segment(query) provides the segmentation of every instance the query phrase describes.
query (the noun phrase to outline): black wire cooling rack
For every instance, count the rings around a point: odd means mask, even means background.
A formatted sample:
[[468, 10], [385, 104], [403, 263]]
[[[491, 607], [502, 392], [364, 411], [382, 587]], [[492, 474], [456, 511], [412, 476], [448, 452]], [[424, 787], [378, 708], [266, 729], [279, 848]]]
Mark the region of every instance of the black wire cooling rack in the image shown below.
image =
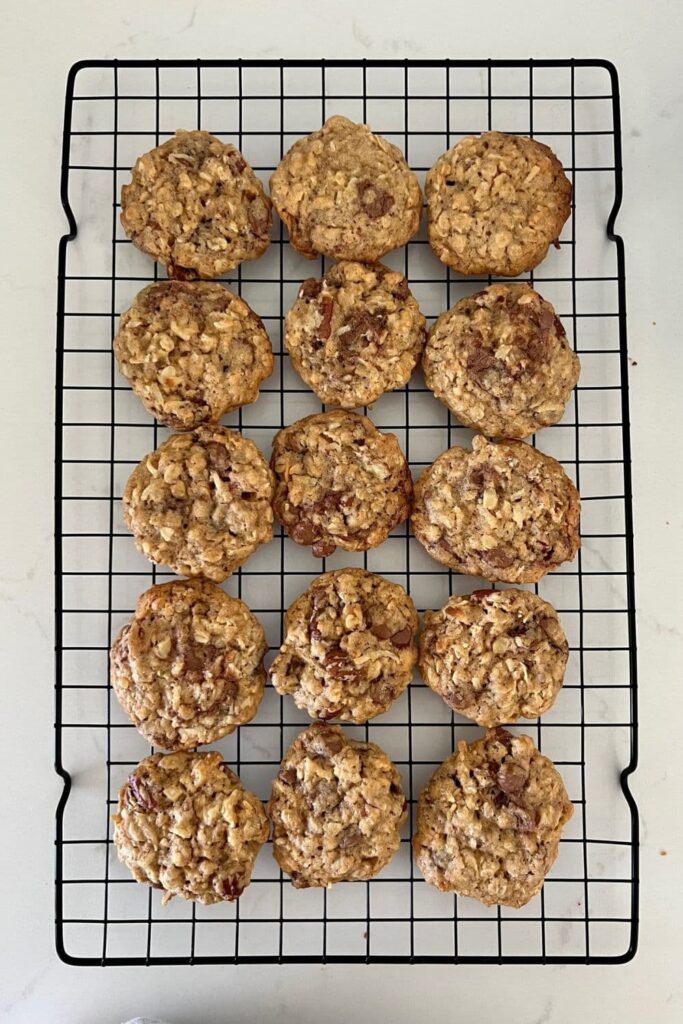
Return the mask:
[[[61, 196], [70, 228], [59, 249], [56, 418], [56, 769], [64, 782], [56, 819], [56, 943], [61, 959], [80, 965], [270, 962], [621, 963], [635, 955], [638, 924], [638, 818], [627, 780], [637, 763], [634, 591], [623, 240], [613, 232], [623, 190], [617, 70], [606, 61], [199, 61], [86, 61], [73, 66], [67, 82]], [[490, 908], [427, 887], [411, 862], [409, 840], [417, 795], [435, 767], [478, 728], [455, 716], [418, 680], [381, 718], [349, 732], [378, 741], [400, 768], [410, 802], [410, 817], [398, 855], [375, 880], [319, 890], [294, 890], [278, 870], [267, 845], [257, 860], [253, 882], [236, 904], [204, 907], [177, 900], [162, 908], [158, 893], [133, 881], [114, 856], [110, 821], [120, 784], [149, 749], [124, 716], [109, 688], [107, 648], [143, 590], [166, 575], [139, 556], [121, 521], [120, 494], [131, 468], [167, 434], [150, 419], [117, 372], [110, 349], [118, 315], [159, 269], [127, 241], [119, 225], [118, 197], [136, 157], [181, 128], [202, 128], [237, 144], [264, 181], [295, 138], [316, 129], [333, 112], [363, 121], [398, 144], [421, 179], [435, 157], [463, 135], [493, 129], [536, 136], [556, 150], [573, 182], [575, 207], [558, 246], [530, 278], [541, 293], [554, 304], [582, 361], [582, 378], [562, 422], [538, 435], [537, 446], [560, 460], [582, 490], [582, 549], [574, 562], [547, 576], [535, 589], [558, 608], [572, 646], [565, 688], [544, 720], [519, 726], [559, 765], [576, 810], [544, 890], [522, 910]], [[243, 266], [228, 279], [265, 320], [276, 352], [276, 369], [257, 402], [226, 419], [268, 451], [274, 431], [320, 406], [291, 370], [280, 342], [281, 321], [302, 279], [317, 269], [294, 253], [277, 221], [271, 248], [261, 260]], [[283, 610], [322, 568], [320, 562], [280, 535], [225, 584], [253, 608], [266, 630], [272, 652], [279, 643]], [[380, 428], [396, 431], [415, 475], [449, 445], [470, 439], [416, 376], [406, 390], [382, 397], [369, 413]], [[256, 720], [216, 746], [248, 785], [265, 799], [283, 751], [308, 720], [269, 686]], [[379, 548], [358, 557], [339, 552], [322, 566], [363, 565], [406, 585], [420, 610], [440, 606], [451, 592], [466, 592], [481, 583], [436, 566], [402, 526]], [[423, 232], [385, 261], [407, 273], [413, 291], [429, 319], [490, 279], [464, 279], [447, 271], [432, 255]]]

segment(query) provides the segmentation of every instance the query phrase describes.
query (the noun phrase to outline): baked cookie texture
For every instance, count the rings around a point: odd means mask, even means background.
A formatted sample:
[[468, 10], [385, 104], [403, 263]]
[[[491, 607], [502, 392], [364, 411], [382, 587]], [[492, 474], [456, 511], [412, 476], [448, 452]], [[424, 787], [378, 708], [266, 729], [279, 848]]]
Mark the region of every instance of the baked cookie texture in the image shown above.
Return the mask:
[[512, 589], [500, 590], [480, 590], [465, 596], [453, 595], [440, 611], [425, 613], [423, 630], [420, 636], [420, 671], [427, 685], [439, 695], [451, 709], [483, 726], [490, 727], [513, 722], [520, 718], [535, 719], [552, 706], [563, 683], [569, 647], [557, 613], [552, 606], [531, 592]]
[[319, 576], [286, 612], [284, 641], [270, 668], [270, 677], [277, 691], [292, 696], [297, 706], [313, 718], [325, 720], [336, 718], [347, 722], [362, 723], [385, 711], [407, 687], [417, 660], [418, 617], [412, 600], [401, 586], [360, 568], [336, 570]]
[[155, 585], [139, 597], [133, 619], [123, 627], [111, 648], [111, 681], [118, 700], [146, 741], [164, 750], [186, 749], [216, 741], [253, 718], [263, 695], [266, 674], [263, 661], [267, 646], [263, 629], [246, 605], [207, 580], [196, 579]]
[[346, 408], [370, 405], [384, 393], [405, 386], [418, 362], [425, 340], [425, 321], [403, 275], [379, 263], [371, 265], [350, 261], [336, 263], [321, 279], [311, 278], [303, 282], [296, 301], [285, 319], [285, 344], [294, 367], [306, 383], [325, 404]]
[[388, 252], [405, 244], [417, 231], [421, 217], [422, 197], [419, 183], [399, 149], [382, 137], [372, 133], [367, 125], [355, 123], [337, 114], [328, 119], [320, 130], [298, 140], [287, 152], [270, 178], [270, 193], [273, 204], [288, 229], [290, 242], [297, 251], [309, 259], [323, 254], [332, 258], [373, 262]]
[[131, 307], [122, 314], [114, 345], [114, 351], [119, 368], [145, 407], [156, 419], [175, 430], [189, 430], [205, 423], [214, 424], [226, 413], [257, 400], [260, 385], [273, 371], [273, 357], [270, 341], [261, 320], [241, 298], [219, 284], [207, 282], [162, 281], [148, 286], [137, 295]]
[[550, 760], [540, 754], [528, 736], [514, 736], [503, 729], [495, 729], [473, 743], [459, 742], [457, 751], [442, 763], [421, 793], [418, 802], [413, 849], [415, 861], [427, 882], [442, 890], [478, 900], [487, 905], [501, 904], [519, 909], [538, 893], [557, 856], [563, 828], [574, 812], [561, 776]]
[[323, 557], [333, 554], [337, 546], [349, 551], [365, 551], [382, 543], [394, 527], [405, 521], [410, 513], [413, 489], [410, 471], [395, 435], [381, 433], [368, 418], [349, 411], [332, 411], [306, 417], [279, 431], [274, 438], [271, 465], [276, 477], [274, 512], [292, 540], [301, 545], [311, 545], [314, 556]]
[[154, 563], [168, 565], [179, 575], [204, 577], [220, 583], [240, 566], [257, 547], [272, 538], [272, 513], [273, 477], [263, 457], [253, 442], [226, 428], [202, 426], [191, 432], [173, 435], [158, 448], [143, 459], [130, 476], [123, 493], [123, 515], [126, 526], [132, 531], [137, 548]]
[[340, 881], [366, 880], [377, 874], [392, 858], [400, 845], [400, 830], [407, 817], [407, 805], [397, 769], [383, 751], [373, 743], [348, 739], [339, 726], [315, 722], [297, 737], [284, 756], [277, 776], [273, 783], [268, 809], [273, 828], [273, 855], [296, 888], [329, 886]]
[[121, 189], [121, 224], [134, 245], [166, 266], [169, 277], [192, 278], [215, 278], [232, 270], [242, 262], [258, 258], [270, 243], [271, 205], [260, 182], [238, 149], [203, 131], [178, 131], [173, 138], [139, 157], [132, 170], [132, 182]]
[[437, 319], [430, 331], [422, 362], [426, 384], [463, 424], [490, 437], [524, 438], [545, 426], [562, 419], [567, 400], [579, 377], [580, 361], [569, 347], [564, 329], [552, 306], [525, 283], [493, 285], [461, 300]]
[[558, 159], [548, 147], [530, 138], [489, 131], [478, 137], [465, 137], [440, 157], [427, 174], [425, 185], [428, 210], [428, 234], [430, 245], [440, 260], [464, 275], [487, 274], [514, 277], [537, 266], [544, 258], [550, 244], [556, 242], [571, 211], [572, 188]]
[[493, 582], [533, 583], [563, 562], [573, 559], [580, 545], [579, 534], [580, 500], [577, 490], [558, 462], [521, 441], [511, 440], [494, 443], [476, 435], [471, 451], [455, 446], [443, 453], [417, 480], [412, 524], [415, 536], [433, 558], [455, 570]]
[[219, 752], [155, 754], [140, 761], [120, 791], [117, 813], [113, 815], [113, 839], [120, 860], [138, 881], [163, 890], [162, 905], [176, 896], [206, 904], [235, 901], [249, 883], [255, 859], [269, 832], [268, 820], [263, 805], [253, 793], [244, 790], [240, 779], [223, 763]]

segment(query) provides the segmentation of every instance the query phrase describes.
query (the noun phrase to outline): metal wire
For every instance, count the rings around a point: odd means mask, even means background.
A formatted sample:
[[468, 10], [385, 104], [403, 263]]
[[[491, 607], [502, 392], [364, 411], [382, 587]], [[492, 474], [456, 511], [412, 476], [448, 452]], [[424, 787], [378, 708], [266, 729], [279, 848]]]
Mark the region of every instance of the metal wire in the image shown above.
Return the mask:
[[[80, 965], [272, 962], [559, 963], [625, 962], [636, 953], [638, 926], [638, 814], [627, 780], [637, 763], [636, 651], [623, 241], [613, 231], [623, 189], [617, 70], [605, 61], [443, 61], [83, 61], [72, 68], [67, 81], [61, 191], [70, 231], [60, 242], [57, 339], [55, 544], [56, 768], [64, 783], [56, 815], [56, 946], [62, 960]], [[430, 773], [461, 739], [478, 735], [477, 727], [452, 714], [417, 680], [387, 714], [349, 733], [379, 741], [400, 768], [409, 799], [410, 819], [395, 860], [372, 881], [296, 892], [277, 869], [267, 845], [257, 861], [253, 882], [236, 905], [207, 908], [177, 901], [163, 909], [154, 890], [136, 884], [118, 863], [111, 842], [110, 818], [122, 780], [148, 749], [121, 712], [108, 684], [108, 645], [147, 586], [173, 576], [138, 557], [120, 516], [120, 494], [132, 466], [167, 435], [131, 396], [115, 365], [110, 347], [118, 316], [138, 289], [158, 276], [158, 268], [132, 247], [119, 228], [119, 194], [135, 155], [167, 138], [176, 127], [202, 127], [239, 145], [264, 180], [296, 136], [315, 129], [334, 111], [371, 121], [373, 129], [394, 139], [419, 175], [460, 136], [492, 128], [532, 135], [556, 147], [573, 182], [575, 208], [559, 246], [529, 279], [557, 308], [583, 362], [583, 375], [565, 419], [533, 440], [561, 461], [583, 490], [583, 552], [535, 588], [561, 611], [571, 650], [567, 681], [554, 708], [540, 721], [515, 728], [530, 733], [563, 773], [576, 810], [545, 888], [522, 912], [488, 907], [429, 889], [414, 868], [408, 845], [417, 795]], [[285, 608], [320, 570], [358, 564], [403, 583], [421, 611], [477, 584], [431, 562], [403, 526], [380, 548], [357, 557], [339, 554], [320, 563], [281, 535], [254, 556], [225, 586], [249, 603], [266, 628], [271, 652], [278, 647]], [[281, 342], [282, 317], [310, 266], [293, 254], [279, 221], [268, 253], [254, 265], [243, 265], [227, 282], [252, 303], [268, 326], [276, 358], [275, 377], [262, 389], [260, 402], [227, 419], [267, 450], [276, 429], [321, 406], [290, 370]], [[369, 413], [381, 429], [396, 431], [415, 475], [443, 449], [470, 438], [416, 377], [406, 390], [381, 399]], [[269, 687], [256, 720], [215, 746], [263, 799], [287, 745], [308, 720]], [[429, 318], [491, 278], [462, 279], [437, 263], [423, 233], [386, 261], [405, 273]], [[592, 232], [583, 215], [606, 224], [606, 240]]]

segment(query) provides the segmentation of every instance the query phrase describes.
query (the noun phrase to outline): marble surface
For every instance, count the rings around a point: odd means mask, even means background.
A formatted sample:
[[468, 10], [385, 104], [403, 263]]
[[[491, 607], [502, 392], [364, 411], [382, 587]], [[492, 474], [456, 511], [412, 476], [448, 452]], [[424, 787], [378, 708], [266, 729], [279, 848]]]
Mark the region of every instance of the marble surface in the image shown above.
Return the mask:
[[[3, 111], [4, 145], [0, 191], [5, 201], [0, 279], [4, 320], [3, 400], [0, 407], [4, 459], [0, 571], [0, 712], [3, 729], [2, 841], [0, 848], [4, 894], [0, 924], [0, 1021], [115, 1024], [141, 1014], [182, 1024], [246, 1020], [300, 1022], [446, 1020], [562, 1022], [597, 1018], [606, 1021], [679, 1020], [683, 1011], [679, 966], [682, 944], [680, 715], [683, 705], [680, 671], [683, 656], [681, 555], [683, 490], [674, 430], [680, 415], [683, 356], [674, 301], [683, 264], [677, 229], [681, 222], [680, 178], [682, 97], [677, 52], [683, 26], [680, 8], [660, 0], [644, 5], [628, 0], [565, 4], [532, 1], [517, 10], [502, 2], [471, 6], [433, 0], [419, 4], [347, 1], [343, 6], [305, 0], [189, 3], [178, 0], [155, 3], [25, 0], [4, 11]], [[608, 57], [619, 66], [623, 107], [625, 199], [617, 227], [626, 239], [634, 468], [641, 735], [641, 766], [633, 781], [642, 819], [641, 947], [635, 961], [623, 967], [294, 967], [75, 969], [58, 963], [53, 946], [53, 812], [59, 789], [53, 772], [52, 564], [53, 358], [57, 239], [65, 228], [57, 196], [64, 83], [68, 67], [79, 58], [278, 56], [304, 57]]]

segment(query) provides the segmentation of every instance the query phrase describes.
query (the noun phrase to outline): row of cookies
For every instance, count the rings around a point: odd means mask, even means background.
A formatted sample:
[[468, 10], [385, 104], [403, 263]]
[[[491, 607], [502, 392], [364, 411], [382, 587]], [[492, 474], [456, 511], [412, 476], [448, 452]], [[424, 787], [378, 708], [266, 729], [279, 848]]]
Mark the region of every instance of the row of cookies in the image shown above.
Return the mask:
[[[138, 159], [132, 170], [132, 182], [122, 188], [121, 223], [134, 244], [166, 266], [170, 277], [215, 278], [262, 254], [270, 243], [271, 201], [288, 229], [291, 244], [301, 255], [373, 262], [407, 242], [418, 231], [423, 203], [421, 188], [400, 150], [364, 125], [334, 115], [319, 130], [294, 142], [270, 178], [270, 200], [241, 152], [204, 131], [183, 131]], [[466, 137], [438, 158], [425, 179], [429, 243], [441, 261], [462, 273], [514, 276], [538, 266], [570, 215], [572, 188], [557, 158], [547, 146], [528, 138], [489, 131], [479, 137]]]
[[[387, 710], [409, 685], [416, 663], [429, 687], [453, 710], [486, 728], [515, 722], [519, 718], [536, 719], [552, 706], [562, 685], [569, 647], [556, 611], [536, 594], [518, 589], [486, 590], [451, 597], [441, 610], [427, 613], [418, 646], [418, 613], [403, 586], [361, 568], [346, 568], [321, 574], [293, 603], [286, 613], [281, 646], [269, 670], [271, 681], [279, 695], [289, 695], [312, 719], [362, 724]], [[262, 626], [244, 603], [207, 580], [180, 580], [154, 586], [139, 597], [132, 620], [123, 626], [111, 647], [111, 683], [120, 703], [144, 739], [163, 750], [185, 750], [215, 742], [254, 718], [264, 693], [266, 640]]]
[[[120, 859], [138, 881], [162, 890], [164, 904], [175, 895], [207, 904], [236, 900], [250, 882], [255, 859], [272, 830], [272, 851], [279, 866], [296, 888], [327, 887], [339, 882], [367, 880], [375, 876], [397, 852], [409, 808], [397, 768], [376, 744], [349, 739], [339, 726], [316, 722], [297, 737], [283, 756], [266, 809], [225, 764], [218, 752], [152, 755], [138, 764], [120, 790], [112, 837]], [[498, 727], [470, 744], [462, 742], [434, 773], [418, 798], [412, 847], [415, 862], [429, 884], [491, 905], [524, 906], [540, 889], [557, 856], [562, 830], [574, 811], [559, 773], [528, 736], [516, 736]]]
[[[284, 344], [300, 377], [326, 405], [349, 409], [370, 405], [384, 393], [406, 385], [421, 358], [426, 384], [463, 424], [490, 437], [523, 438], [559, 420], [579, 376], [579, 361], [552, 306], [527, 284], [496, 284], [466, 297], [438, 317], [426, 336], [426, 322], [404, 276], [382, 265], [345, 261], [334, 265], [323, 277], [306, 279], [285, 318]], [[165, 281], [146, 286], [122, 315], [113, 348], [120, 369], [147, 410], [170, 429], [185, 430], [217, 423], [224, 414], [257, 400], [260, 386], [273, 370], [272, 346], [262, 322], [244, 300], [217, 283]]]
[[410, 468], [395, 435], [378, 430], [370, 419], [347, 410], [310, 415], [279, 431], [274, 437], [270, 467], [254, 444], [239, 433], [216, 425], [176, 434], [143, 458], [130, 476], [123, 493], [123, 516], [140, 551], [155, 563], [169, 565], [177, 574], [222, 582], [262, 544], [271, 540], [274, 513], [293, 542], [308, 547], [317, 558], [331, 555], [337, 547], [350, 551], [366, 551], [384, 542], [393, 528], [411, 518], [415, 537], [435, 560], [455, 570], [494, 582], [531, 583], [574, 556], [579, 548], [579, 494], [559, 462], [520, 440], [492, 442], [477, 434], [470, 450], [455, 445], [440, 455], [413, 484]]

